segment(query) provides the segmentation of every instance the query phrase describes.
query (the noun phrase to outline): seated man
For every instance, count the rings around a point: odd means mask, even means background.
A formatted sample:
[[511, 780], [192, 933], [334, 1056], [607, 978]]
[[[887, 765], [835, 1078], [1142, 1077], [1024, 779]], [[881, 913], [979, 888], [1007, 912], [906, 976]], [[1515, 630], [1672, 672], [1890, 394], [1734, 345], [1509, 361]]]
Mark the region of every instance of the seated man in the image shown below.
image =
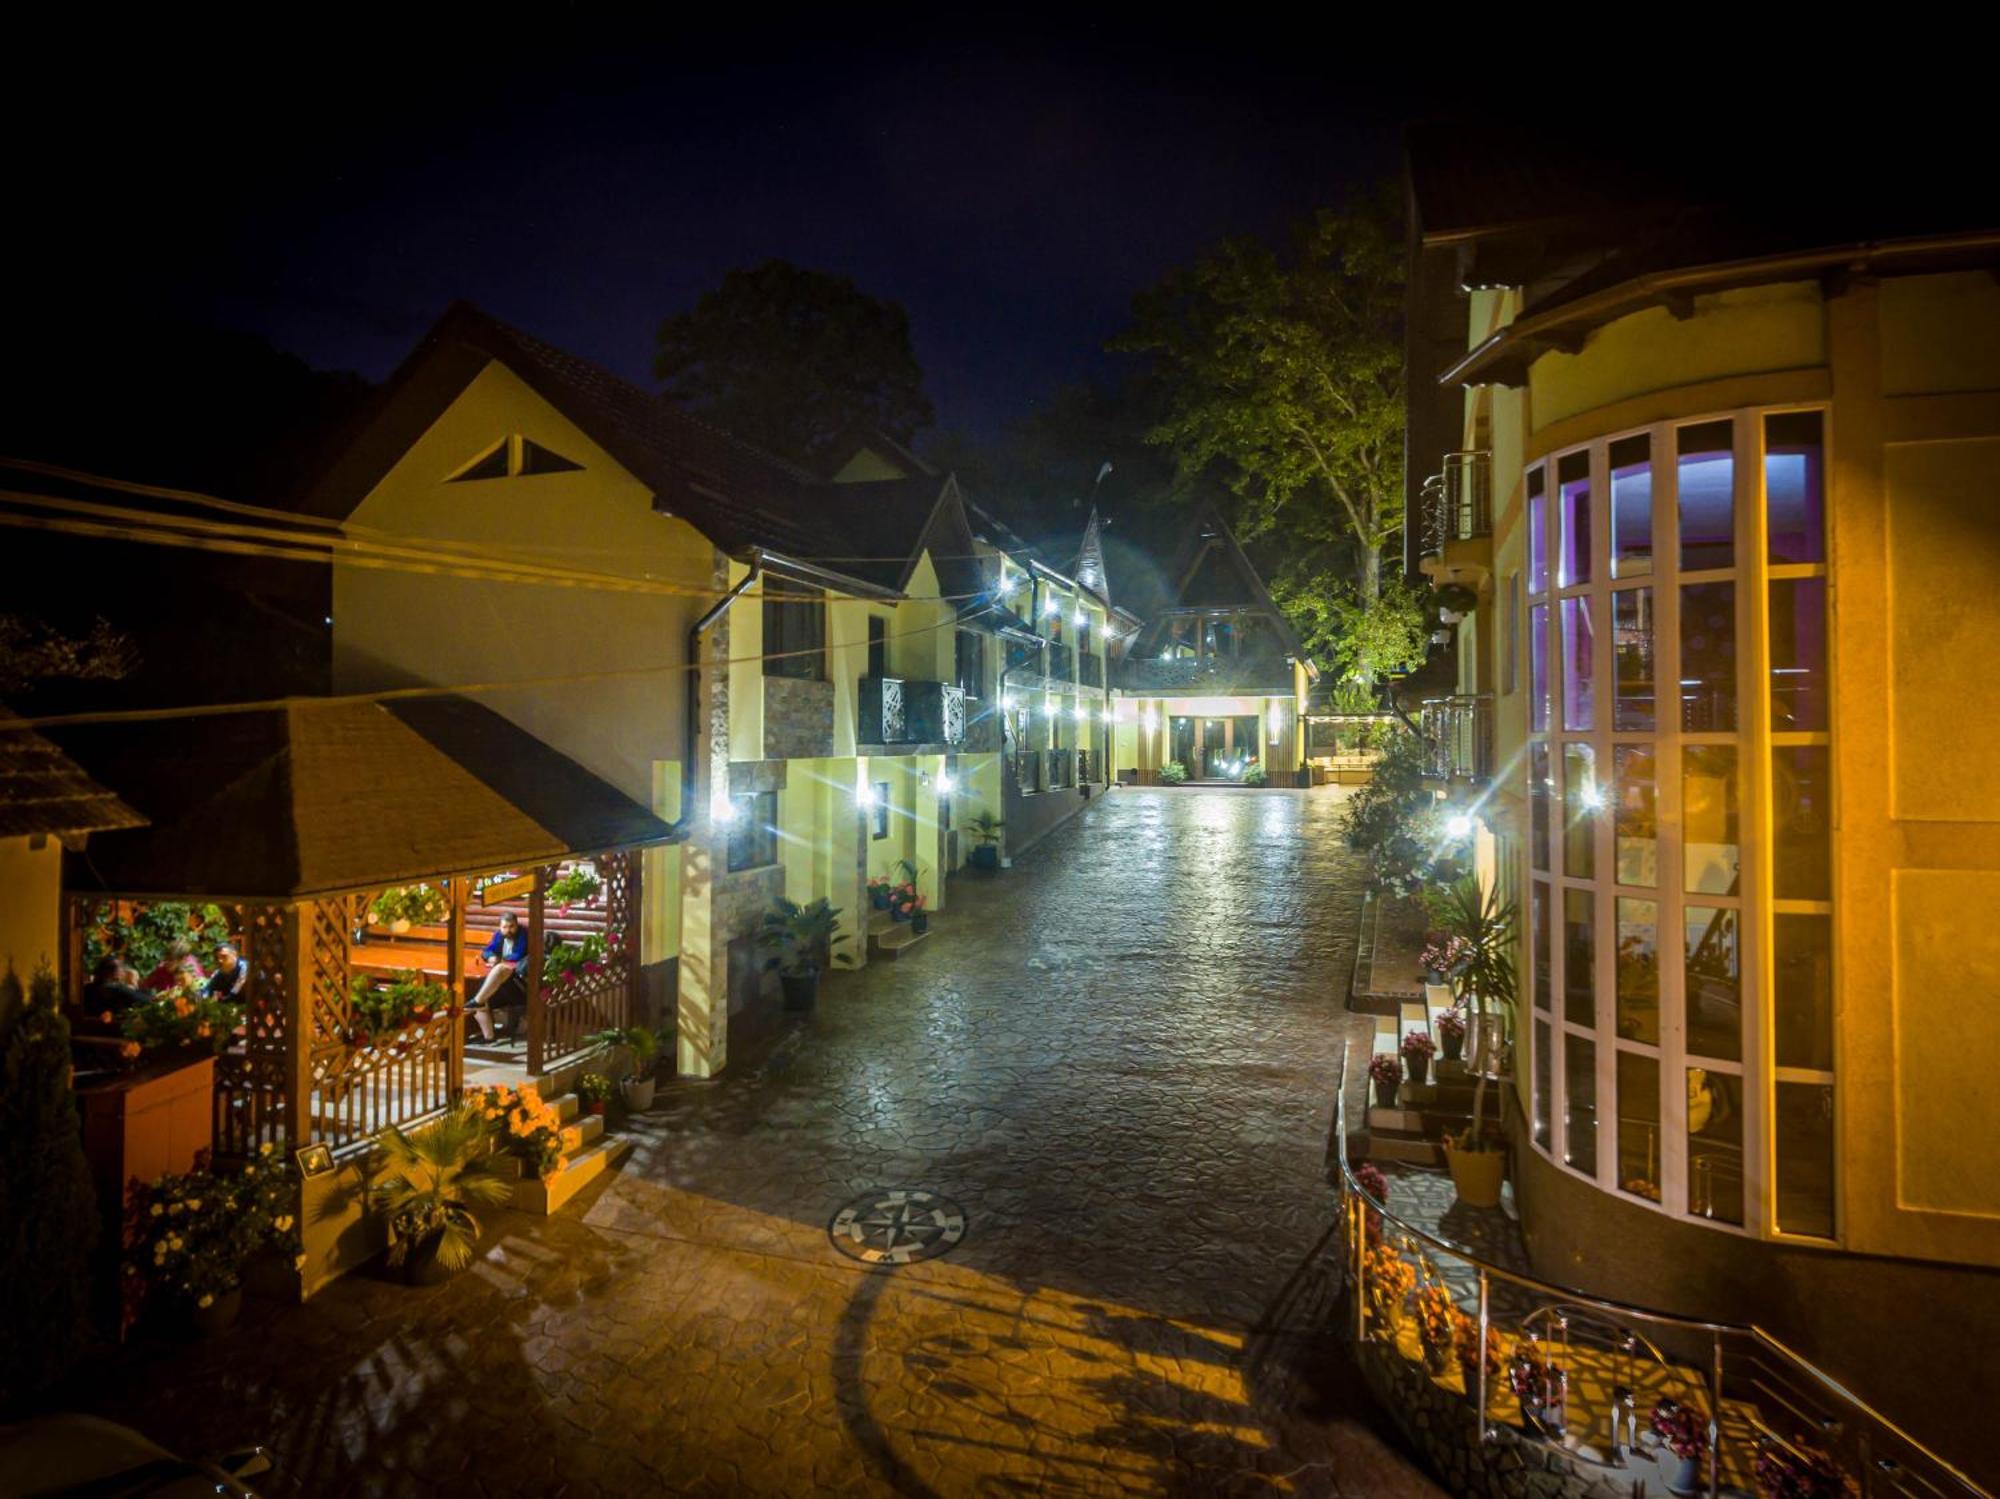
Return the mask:
[[136, 987], [136, 973], [116, 954], [107, 954], [100, 959], [83, 991], [82, 1008], [84, 1014], [102, 1024], [114, 1023], [124, 1011], [134, 1005], [149, 1003], [153, 996]]
[[481, 955], [489, 967], [480, 988], [468, 1003], [483, 1039], [490, 1041], [495, 1036], [490, 1002], [495, 992], [512, 977], [521, 963], [525, 961], [528, 948], [528, 934], [515, 912], [503, 912], [500, 928], [489, 941]]
[[248, 968], [233, 945], [223, 944], [216, 949], [217, 970], [208, 978], [204, 991], [207, 997], [239, 1003], [243, 1001], [248, 979]]

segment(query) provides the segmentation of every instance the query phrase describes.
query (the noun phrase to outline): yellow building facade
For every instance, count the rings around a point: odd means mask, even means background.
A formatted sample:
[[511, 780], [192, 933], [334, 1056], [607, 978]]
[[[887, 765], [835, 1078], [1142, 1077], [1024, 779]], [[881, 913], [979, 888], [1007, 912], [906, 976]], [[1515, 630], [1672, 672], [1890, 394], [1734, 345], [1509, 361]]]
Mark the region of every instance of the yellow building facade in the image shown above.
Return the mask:
[[[2000, 1138], [1992, 1131], [1988, 1078], [2000, 1056], [2000, 1014], [1982, 999], [2000, 980], [2000, 696], [1989, 681], [2000, 632], [1978, 598], [2000, 551], [1992, 466], [2000, 451], [2000, 242], [1977, 235], [1691, 266], [1563, 295], [1534, 268], [1509, 276], [1504, 233], [1435, 234], [1418, 248], [1416, 320], [1442, 333], [1455, 291], [1460, 349], [1433, 359], [1455, 418], [1412, 463], [1443, 471], [1412, 528], [1423, 572], [1476, 598], [1457, 627], [1459, 707], [1490, 747], [1468, 794], [1499, 884], [1521, 906], [1521, 1000], [1514, 1024], [1515, 1182], [1529, 1244], [1542, 1273], [1605, 1295], [1771, 1327], [1933, 1440], [1946, 1431], [1913, 1400], [1946, 1350], [2000, 1334]], [[1918, 1300], [1952, 1302], [1959, 1318], [1913, 1339], [1892, 1331]]]

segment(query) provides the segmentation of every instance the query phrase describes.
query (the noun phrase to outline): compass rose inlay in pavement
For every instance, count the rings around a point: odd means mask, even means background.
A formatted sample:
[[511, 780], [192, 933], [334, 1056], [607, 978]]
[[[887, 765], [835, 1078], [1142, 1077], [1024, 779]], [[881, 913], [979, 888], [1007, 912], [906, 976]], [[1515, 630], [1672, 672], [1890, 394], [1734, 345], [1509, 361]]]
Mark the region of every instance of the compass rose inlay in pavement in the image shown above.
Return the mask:
[[828, 1225], [828, 1237], [842, 1254], [871, 1265], [899, 1266], [934, 1257], [950, 1250], [965, 1236], [966, 1220], [962, 1209], [951, 1200], [923, 1189], [899, 1189], [870, 1192], [842, 1207]]

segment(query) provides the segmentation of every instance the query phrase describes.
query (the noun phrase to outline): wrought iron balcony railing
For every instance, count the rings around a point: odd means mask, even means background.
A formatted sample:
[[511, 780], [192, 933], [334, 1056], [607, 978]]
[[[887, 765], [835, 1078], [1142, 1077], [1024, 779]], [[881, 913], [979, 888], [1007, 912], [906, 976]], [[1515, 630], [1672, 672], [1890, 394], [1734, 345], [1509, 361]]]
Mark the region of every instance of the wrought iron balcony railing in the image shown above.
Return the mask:
[[1423, 499], [1424, 550], [1427, 555], [1442, 555], [1447, 543], [1490, 536], [1492, 528], [1491, 503], [1491, 454], [1485, 450], [1446, 453], [1441, 473], [1432, 477], [1425, 485]]
[[964, 691], [955, 685], [939, 681], [865, 677], [860, 680], [858, 742], [870, 745], [921, 744], [956, 744], [964, 741], [966, 724]]
[[1491, 694], [1466, 694], [1426, 700], [1422, 704], [1420, 726], [1424, 748], [1426, 777], [1448, 781], [1486, 782], [1493, 776], [1493, 700]]

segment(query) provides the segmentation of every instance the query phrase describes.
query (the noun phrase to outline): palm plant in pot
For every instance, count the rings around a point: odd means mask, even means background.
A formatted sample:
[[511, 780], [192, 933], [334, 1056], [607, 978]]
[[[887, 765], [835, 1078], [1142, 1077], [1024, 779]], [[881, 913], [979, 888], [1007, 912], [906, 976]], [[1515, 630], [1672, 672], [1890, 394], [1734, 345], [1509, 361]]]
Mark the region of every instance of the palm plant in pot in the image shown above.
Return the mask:
[[1000, 866], [999, 845], [1004, 823], [989, 810], [981, 810], [971, 821], [970, 826], [975, 842], [971, 855], [971, 866], [984, 872], [997, 872]]
[[626, 1065], [622, 1068], [614, 1067], [626, 1108], [632, 1112], [642, 1112], [652, 1107], [656, 1092], [656, 1080], [653, 1074], [653, 1062], [658, 1050], [658, 1039], [652, 1031], [643, 1026], [614, 1027], [597, 1033], [589, 1039], [616, 1052]]
[[488, 1146], [488, 1122], [478, 1106], [463, 1106], [422, 1131], [410, 1134], [391, 1124], [374, 1139], [384, 1154], [383, 1178], [369, 1188], [369, 1194], [387, 1213], [390, 1241], [387, 1260], [412, 1284], [435, 1284], [469, 1266], [481, 1229], [473, 1207], [502, 1205], [512, 1198], [513, 1185], [499, 1174]]
[[805, 906], [781, 897], [766, 914], [755, 942], [771, 954], [765, 966], [778, 972], [788, 1011], [808, 1012], [814, 1007], [822, 964], [830, 960], [833, 949], [850, 940], [839, 932], [839, 912], [824, 896]]
[[1506, 1163], [1497, 1129], [1488, 1130], [1483, 1115], [1488, 1082], [1499, 1075], [1507, 1018], [1517, 994], [1513, 947], [1517, 907], [1469, 875], [1425, 895], [1432, 914], [1449, 935], [1462, 940], [1464, 957], [1450, 975], [1457, 1007], [1471, 1017], [1472, 1067], [1477, 1075], [1471, 1120], [1462, 1134], [1445, 1136], [1447, 1158], [1459, 1199], [1470, 1207], [1497, 1207]]

